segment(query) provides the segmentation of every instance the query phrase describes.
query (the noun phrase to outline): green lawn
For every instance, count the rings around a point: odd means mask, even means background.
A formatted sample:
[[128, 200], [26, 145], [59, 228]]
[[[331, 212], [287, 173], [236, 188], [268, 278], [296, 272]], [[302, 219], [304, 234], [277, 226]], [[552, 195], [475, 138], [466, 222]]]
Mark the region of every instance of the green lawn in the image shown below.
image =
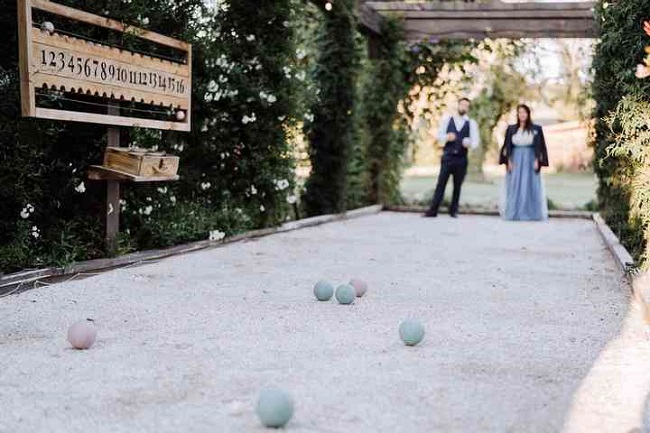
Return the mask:
[[[560, 174], [543, 174], [548, 198], [560, 209], [581, 209], [589, 202], [596, 199], [597, 178], [592, 173], [575, 174], [558, 173]], [[492, 208], [498, 205], [503, 177], [495, 174], [487, 174], [485, 181], [478, 181], [469, 176], [463, 186], [461, 197], [461, 205], [476, 207], [487, 207]], [[401, 186], [402, 195], [408, 203], [430, 202], [436, 184], [437, 176], [405, 176], [402, 181]], [[452, 183], [450, 178], [445, 195], [447, 200], [451, 198]]]

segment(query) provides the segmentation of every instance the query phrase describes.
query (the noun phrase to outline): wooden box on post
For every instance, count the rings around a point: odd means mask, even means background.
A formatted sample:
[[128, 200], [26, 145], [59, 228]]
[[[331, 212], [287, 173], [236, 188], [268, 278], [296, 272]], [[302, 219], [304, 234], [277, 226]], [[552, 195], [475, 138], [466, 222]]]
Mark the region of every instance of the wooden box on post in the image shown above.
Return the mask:
[[105, 167], [124, 172], [137, 176], [146, 177], [164, 177], [175, 178], [179, 164], [179, 157], [168, 155], [163, 152], [152, 152], [144, 149], [113, 147], [107, 147], [104, 156], [103, 164]]

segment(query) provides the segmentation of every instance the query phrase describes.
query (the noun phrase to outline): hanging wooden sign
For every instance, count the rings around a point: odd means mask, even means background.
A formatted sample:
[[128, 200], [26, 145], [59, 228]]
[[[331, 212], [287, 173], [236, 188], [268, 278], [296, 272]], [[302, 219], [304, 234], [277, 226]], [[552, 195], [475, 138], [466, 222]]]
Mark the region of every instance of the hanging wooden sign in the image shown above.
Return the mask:
[[[190, 131], [191, 85], [191, 45], [156, 33], [125, 25], [117, 21], [85, 12], [46, 0], [19, 0], [19, 30], [22, 112], [23, 116], [114, 125]], [[33, 23], [33, 8], [55, 16], [126, 34], [172, 50], [178, 55], [173, 58], [138, 52], [94, 40], [62, 30], [58, 31], [51, 22]], [[41, 104], [42, 101], [71, 101], [75, 109], [66, 108], [66, 104]], [[106, 108], [104, 113], [97, 112], [103, 103]], [[91, 101], [80, 100], [79, 96], [90, 97]], [[85, 111], [78, 107], [89, 107]]]

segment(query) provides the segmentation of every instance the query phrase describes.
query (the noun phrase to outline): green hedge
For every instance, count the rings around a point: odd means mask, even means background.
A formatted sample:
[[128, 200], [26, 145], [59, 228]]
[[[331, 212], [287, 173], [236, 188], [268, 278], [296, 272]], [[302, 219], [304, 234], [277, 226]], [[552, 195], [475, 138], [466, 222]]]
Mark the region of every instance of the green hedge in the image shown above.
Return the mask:
[[399, 185], [404, 155], [408, 138], [404, 120], [397, 112], [398, 103], [407, 95], [409, 88], [406, 48], [402, 41], [403, 31], [400, 21], [393, 19], [385, 19], [380, 33], [373, 41], [373, 55], [368, 67], [369, 71], [365, 77], [363, 88], [361, 109], [365, 134], [364, 146], [366, 159], [368, 185], [366, 189], [369, 201], [373, 203], [394, 203], [400, 201]]
[[647, 136], [641, 133], [648, 127], [641, 116], [650, 99], [650, 81], [637, 79], [634, 74], [636, 65], [644, 58], [644, 47], [650, 43], [650, 38], [643, 33], [642, 22], [650, 16], [650, 0], [622, 0], [617, 2], [601, 2], [596, 10], [597, 21], [600, 28], [600, 40], [597, 45], [593, 63], [594, 73], [593, 96], [597, 103], [595, 112], [596, 124], [596, 137], [595, 144], [596, 162], [595, 167], [599, 180], [598, 196], [600, 209], [607, 222], [643, 267], [648, 263], [645, 257], [647, 242], [644, 232], [648, 225], [650, 210], [643, 195], [639, 195], [646, 187], [639, 175], [647, 170], [649, 162], [638, 154], [639, 149], [647, 147], [650, 143]]
[[324, 17], [317, 39], [317, 43], [319, 55], [314, 72], [314, 78], [318, 91], [311, 111], [314, 117], [313, 121], [308, 123], [306, 129], [310, 144], [311, 174], [305, 186], [304, 204], [307, 215], [315, 215], [342, 212], [346, 209], [348, 180], [347, 176], [349, 168], [348, 164], [354, 137], [357, 79], [359, 72], [360, 58], [356, 40], [356, 20], [354, 12], [356, 2], [352, 0], [341, 0], [334, 3], [331, 11], [324, 11]]

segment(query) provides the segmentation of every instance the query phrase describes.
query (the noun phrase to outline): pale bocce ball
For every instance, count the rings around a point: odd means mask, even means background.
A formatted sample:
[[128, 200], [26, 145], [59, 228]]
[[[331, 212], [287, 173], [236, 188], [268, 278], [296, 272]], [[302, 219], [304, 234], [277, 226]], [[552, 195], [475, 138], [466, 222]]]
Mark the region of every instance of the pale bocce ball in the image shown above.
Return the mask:
[[55, 28], [52, 22], [46, 21], [41, 24], [41, 29], [42, 31], [47, 33], [50, 34], [54, 33]]
[[293, 400], [289, 394], [279, 389], [274, 388], [270, 388], [262, 391], [259, 396], [256, 408], [256, 413], [260, 421], [265, 427], [276, 428], [284, 427], [293, 416], [294, 408]]
[[368, 288], [368, 284], [364, 281], [359, 279], [353, 278], [355, 279], [350, 280], [349, 284], [353, 287], [354, 287], [356, 294], [357, 297], [362, 297], [366, 292]]
[[89, 349], [95, 342], [97, 331], [95, 326], [90, 320], [80, 320], [69, 327], [67, 339], [69, 343], [76, 349]]
[[402, 322], [399, 327], [399, 334], [401, 339], [406, 345], [410, 346], [414, 346], [418, 344], [422, 341], [425, 332], [424, 327], [420, 321], [409, 319]]
[[356, 293], [354, 287], [348, 284], [343, 284], [336, 289], [335, 296], [338, 302], [345, 305], [353, 303], [356, 297]]
[[328, 282], [324, 280], [319, 280], [314, 287], [314, 294], [316, 298], [320, 301], [327, 301], [331, 299], [334, 293], [334, 289], [332, 285]]
[[178, 121], [182, 121], [185, 119], [186, 115], [184, 111], [182, 110], [178, 110], [176, 113], [176, 118]]

